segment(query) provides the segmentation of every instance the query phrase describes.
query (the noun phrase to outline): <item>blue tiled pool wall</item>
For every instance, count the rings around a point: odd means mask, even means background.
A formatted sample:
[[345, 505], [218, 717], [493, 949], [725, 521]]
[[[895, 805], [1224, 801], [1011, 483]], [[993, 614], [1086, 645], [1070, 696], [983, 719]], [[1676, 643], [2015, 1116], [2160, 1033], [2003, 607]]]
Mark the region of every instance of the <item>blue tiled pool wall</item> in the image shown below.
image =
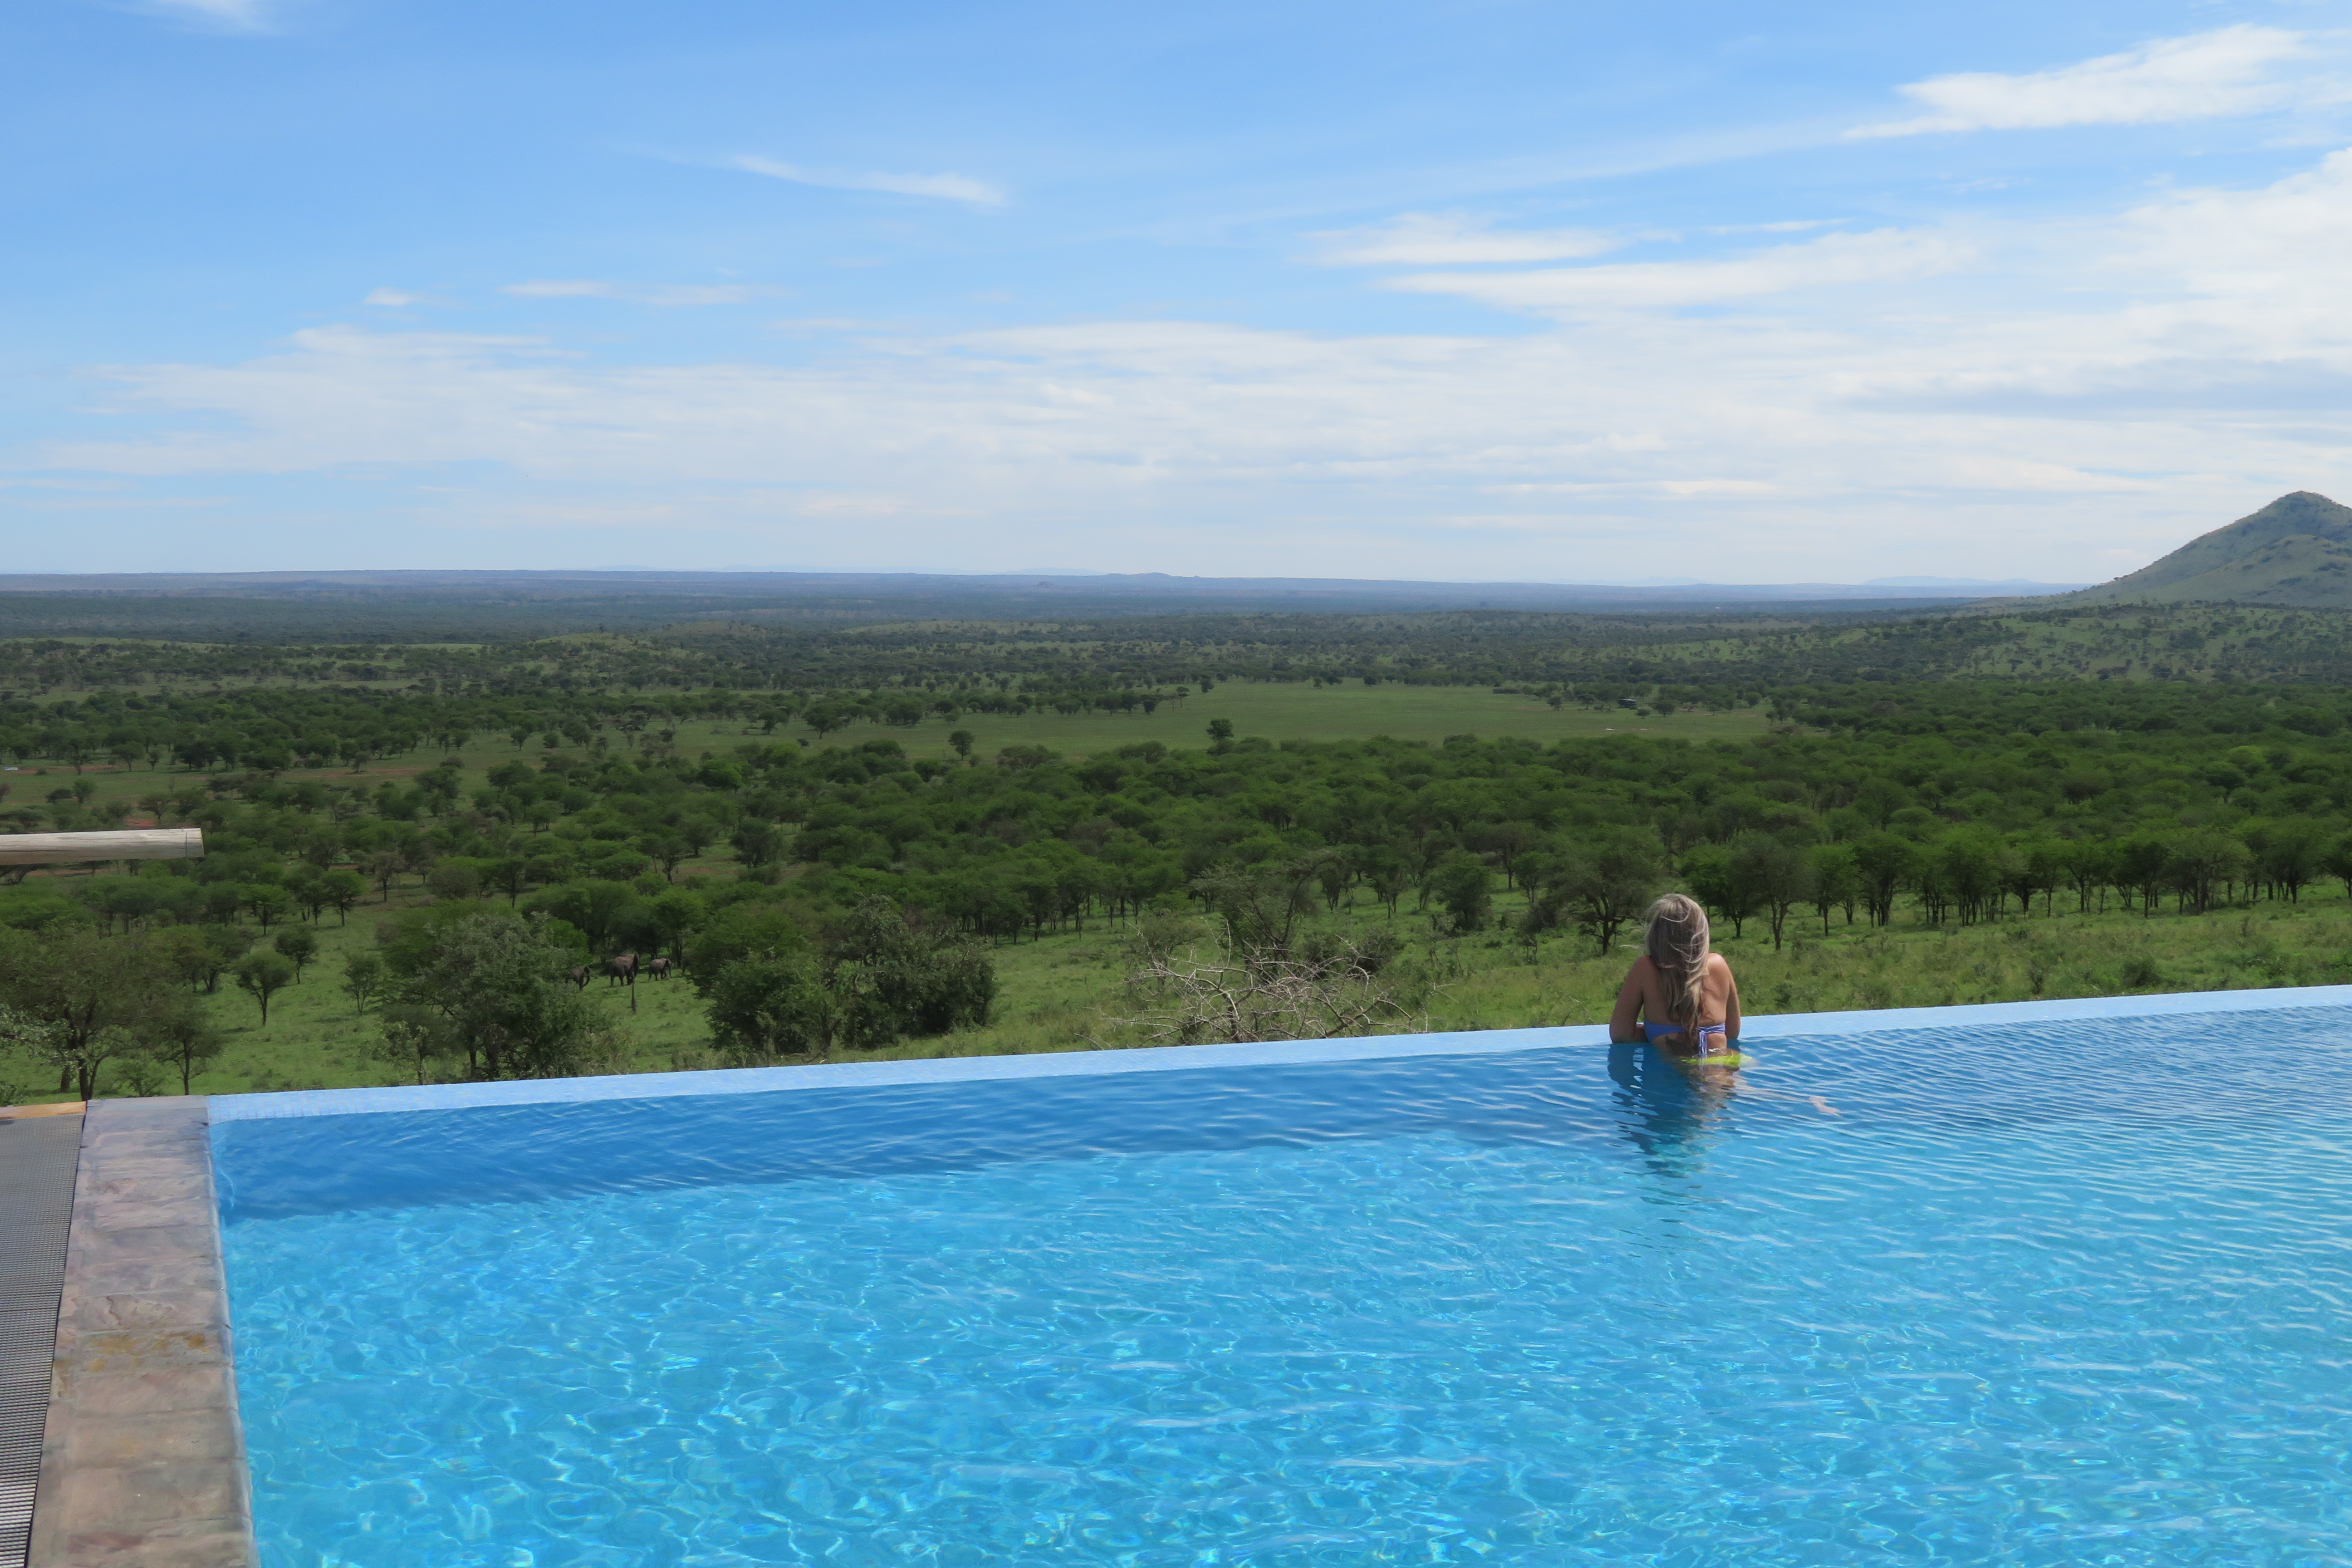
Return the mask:
[[[1957, 1125], [2286, 1113], [2275, 1072], [2238, 1048], [2256, 1030], [2266, 1046], [2310, 1052], [2314, 1073], [2334, 1073], [2352, 1050], [2352, 1007], [2338, 1005], [2010, 1025], [1789, 1037], [1757, 1046], [1736, 1089], [1682, 1070], [1645, 1047], [1600, 1049], [1566, 1047], [1033, 1079], [919, 1081], [797, 1090], [216, 1121], [212, 1131], [224, 1219], [488, 1201], [531, 1201], [642, 1187], [882, 1175], [1013, 1162], [1292, 1144], [1444, 1131], [1469, 1140], [1585, 1145], [1602, 1157], [1671, 1144], [1717, 1124], [1750, 1128], [1788, 1118], [1902, 1116]], [[2015, 1071], [2021, 1048], [2046, 1066], [2028, 1078]]]

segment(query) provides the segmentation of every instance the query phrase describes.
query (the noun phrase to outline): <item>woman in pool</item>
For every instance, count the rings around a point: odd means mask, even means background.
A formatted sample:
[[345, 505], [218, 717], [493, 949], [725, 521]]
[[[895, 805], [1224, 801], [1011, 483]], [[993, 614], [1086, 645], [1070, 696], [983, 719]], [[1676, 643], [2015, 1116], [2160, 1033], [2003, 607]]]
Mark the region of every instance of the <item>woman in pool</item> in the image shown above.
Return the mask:
[[1609, 1027], [1612, 1043], [1647, 1042], [1678, 1058], [1727, 1066], [1738, 1066], [1741, 1016], [1736, 981], [1726, 960], [1711, 952], [1708, 916], [1696, 901], [1682, 894], [1668, 894], [1656, 900], [1649, 910], [1644, 955], [1634, 962], [1617, 999]]

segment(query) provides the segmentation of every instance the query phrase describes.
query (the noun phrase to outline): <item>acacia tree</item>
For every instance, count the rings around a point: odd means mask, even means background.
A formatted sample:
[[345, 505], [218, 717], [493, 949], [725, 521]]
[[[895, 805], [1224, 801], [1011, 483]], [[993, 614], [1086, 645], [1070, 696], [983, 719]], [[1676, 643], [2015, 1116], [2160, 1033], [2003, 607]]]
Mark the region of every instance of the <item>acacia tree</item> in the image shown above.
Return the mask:
[[93, 1095], [108, 1062], [148, 1048], [196, 1004], [185, 988], [173, 958], [146, 937], [110, 939], [83, 927], [36, 933], [0, 929], [0, 1000], [12, 1016], [9, 1042], [59, 1070], [58, 1091], [75, 1089], [85, 1100]]
[[197, 1006], [188, 1005], [173, 1010], [156, 1027], [148, 1049], [153, 1059], [178, 1071], [183, 1096], [191, 1093], [193, 1079], [223, 1052], [225, 1041], [221, 1034]]
[[1459, 935], [1482, 927], [1492, 905], [1491, 872], [1481, 858], [1466, 851], [1455, 850], [1446, 854], [1430, 872], [1429, 884], [1431, 894], [1446, 912], [1453, 931]]
[[1822, 921], [1823, 936], [1830, 934], [1832, 911], [1843, 904], [1851, 925], [1854, 901], [1860, 888], [1860, 876], [1853, 847], [1841, 844], [1814, 845], [1806, 854], [1810, 890], [1809, 899]]
[[1759, 831], [1740, 835], [1730, 848], [1733, 876], [1744, 884], [1767, 917], [1776, 952], [1781, 948], [1786, 922], [1792, 909], [1806, 899], [1810, 890], [1809, 867], [1803, 855], [1785, 842]]
[[289, 958], [274, 951], [263, 949], [248, 952], [232, 966], [230, 972], [236, 987], [256, 1000], [260, 1009], [261, 1026], [267, 1028], [270, 1000], [278, 991], [293, 983], [298, 973], [296, 966]]
[[1613, 831], [1591, 842], [1568, 844], [1530, 860], [1526, 879], [1533, 890], [1523, 923], [1530, 934], [1571, 921], [1595, 941], [1598, 953], [1605, 957], [1621, 929], [1635, 919], [1665, 878], [1659, 847], [1654, 835], [1626, 827]]
[[611, 1031], [595, 1002], [570, 984], [569, 973], [582, 956], [552, 940], [546, 918], [459, 904], [439, 904], [398, 916], [383, 954], [391, 977], [384, 1016], [386, 1054], [420, 1072], [433, 1057], [465, 1058], [468, 1079], [556, 1077], [578, 1072], [610, 1044]]

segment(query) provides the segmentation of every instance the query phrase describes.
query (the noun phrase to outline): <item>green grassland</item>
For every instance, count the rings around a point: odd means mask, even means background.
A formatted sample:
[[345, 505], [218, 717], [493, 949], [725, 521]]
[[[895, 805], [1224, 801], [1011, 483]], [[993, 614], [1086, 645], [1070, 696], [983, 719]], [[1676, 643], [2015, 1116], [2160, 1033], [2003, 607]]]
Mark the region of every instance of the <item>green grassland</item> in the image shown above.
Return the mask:
[[[2301, 900], [2189, 914], [2079, 913], [2066, 909], [1969, 927], [1924, 925], [1906, 912], [1884, 931], [1833, 917], [1826, 933], [1816, 918], [1792, 921], [1778, 951], [1761, 921], [1717, 932], [1717, 946], [1734, 964], [1749, 1016], [2326, 984], [2352, 979], [2352, 902], [2332, 888]], [[1392, 922], [1408, 945], [1391, 973], [1402, 992], [1425, 999], [1410, 1029], [1478, 1030], [1603, 1023], [1633, 952], [1631, 935], [1605, 958], [1573, 934], [1525, 942], [1505, 928], [1461, 936], [1442, 935], [1408, 906]], [[341, 988], [342, 953], [373, 946], [377, 920], [422, 895], [404, 888], [387, 904], [364, 904], [345, 925], [329, 917], [317, 928], [322, 951], [300, 981], [274, 998], [266, 1027], [254, 1001], [226, 986], [205, 1000], [226, 1047], [192, 1088], [212, 1093], [382, 1085], [409, 1080], [380, 1053], [376, 1019], [357, 1010]], [[976, 1056], [1085, 1049], [1129, 1044], [1118, 1024], [1133, 1007], [1121, 982], [1132, 964], [1126, 930], [1100, 921], [1083, 931], [992, 947], [1001, 992], [988, 1026], [856, 1055], [861, 1059]], [[603, 1072], [653, 1072], [723, 1066], [712, 1049], [698, 992], [688, 978], [621, 986], [593, 980], [588, 992], [614, 1025], [616, 1049], [593, 1066]], [[178, 1092], [168, 1073], [111, 1068], [102, 1093]], [[0, 1103], [63, 1100], [20, 1064]], [[1390, 922], [1384, 910], [1369, 904], [1339, 910], [1329, 921], [1362, 928]], [[1505, 894], [1497, 911], [1507, 914], [1518, 900]]]
[[[1434, 742], [1457, 733], [1552, 741], [1619, 733], [1695, 740], [1746, 739], [1766, 732], [1767, 721], [1759, 710], [1640, 714], [1623, 710], [1553, 709], [1536, 698], [1465, 687], [1249, 682], [1229, 684], [1150, 714], [968, 714], [952, 723], [935, 717], [910, 727], [858, 723], [815, 741], [796, 725], [766, 737], [756, 724], [689, 720], [677, 724], [673, 748], [688, 756], [791, 736], [828, 747], [856, 746], [880, 738], [898, 742], [910, 758], [944, 760], [954, 755], [948, 736], [961, 729], [975, 736], [974, 753], [984, 758], [1013, 745], [1043, 745], [1064, 755], [1085, 756], [1153, 739], [1172, 747], [1205, 747], [1208, 721], [1228, 718], [1240, 736], [1279, 742], [1343, 740], [1382, 736]], [[184, 771], [91, 763], [78, 776], [72, 768], [50, 763], [0, 773], [9, 806], [31, 805], [81, 776], [95, 784], [92, 803], [100, 805], [171, 793], [196, 777]], [[405, 778], [438, 763], [445, 753], [432, 748], [351, 768], [289, 769], [281, 776], [372, 788], [382, 780]], [[475, 774], [520, 756], [533, 761], [544, 753], [536, 738], [520, 749], [505, 736], [478, 736], [455, 754]]]

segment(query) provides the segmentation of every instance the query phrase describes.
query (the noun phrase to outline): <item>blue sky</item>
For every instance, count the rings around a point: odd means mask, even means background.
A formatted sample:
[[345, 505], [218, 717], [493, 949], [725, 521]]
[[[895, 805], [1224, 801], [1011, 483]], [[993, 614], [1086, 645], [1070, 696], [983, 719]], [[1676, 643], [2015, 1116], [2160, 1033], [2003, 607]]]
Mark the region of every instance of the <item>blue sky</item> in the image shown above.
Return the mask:
[[2296, 488], [2352, 497], [2352, 17], [2343, 5], [1247, 5], [394, 4], [390, 0], [22, 0], [0, 13], [0, 511], [14, 571], [613, 566], [943, 571], [1038, 569], [1568, 581], [1854, 581], [1888, 574], [2104, 579]]

